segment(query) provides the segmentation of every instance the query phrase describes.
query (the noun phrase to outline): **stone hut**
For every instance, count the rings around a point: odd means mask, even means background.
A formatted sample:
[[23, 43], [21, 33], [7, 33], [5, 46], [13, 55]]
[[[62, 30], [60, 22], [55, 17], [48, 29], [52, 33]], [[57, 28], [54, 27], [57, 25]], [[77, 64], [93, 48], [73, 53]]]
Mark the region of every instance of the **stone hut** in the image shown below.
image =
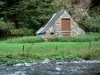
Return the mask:
[[42, 37], [42, 38], [56, 36], [78, 36], [86, 34], [85, 33], [85, 31], [81, 28], [79, 27], [77, 23], [73, 20], [69, 13], [65, 10], [62, 10], [54, 14], [53, 15], [49, 21], [48, 21], [46, 25], [40, 28], [36, 33], [36, 35]]

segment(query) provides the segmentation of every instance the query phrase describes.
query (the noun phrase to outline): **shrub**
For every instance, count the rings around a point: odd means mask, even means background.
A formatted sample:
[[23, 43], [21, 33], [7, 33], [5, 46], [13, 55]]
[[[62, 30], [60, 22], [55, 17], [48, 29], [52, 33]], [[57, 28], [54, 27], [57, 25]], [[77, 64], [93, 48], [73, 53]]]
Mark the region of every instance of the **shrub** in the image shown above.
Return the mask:
[[34, 32], [30, 29], [24, 28], [21, 28], [17, 29], [11, 29], [10, 32], [12, 36], [26, 36], [34, 34], [32, 33]]
[[15, 28], [14, 27], [14, 23], [12, 22], [5, 22], [3, 18], [0, 18], [0, 37], [6, 37], [10, 34], [9, 29]]
[[61, 55], [53, 55], [51, 56], [53, 60], [62, 60], [67, 61], [65, 60], [69, 61], [80, 60], [82, 56], [79, 54], [63, 54]]
[[34, 36], [27, 36], [29, 37], [25, 36], [23, 37], [11, 38], [5, 41], [7, 43], [32, 43], [43, 42], [44, 40], [42, 38]]
[[100, 48], [96, 48], [96, 49], [91, 50], [84, 55], [83, 56], [84, 59], [86, 60], [99, 59], [100, 59]]
[[3, 18], [0, 18], [0, 29], [4, 30], [8, 28], [8, 26], [6, 22], [4, 22]]
[[[81, 19], [80, 24], [84, 27], [85, 31], [90, 32], [100, 32], [100, 14], [94, 14], [91, 16], [87, 14], [84, 14], [82, 20]], [[94, 17], [94, 15], [95, 15], [95, 16]]]
[[90, 34], [90, 33], [84, 36], [76, 36], [68, 37], [70, 36], [66, 37], [55, 37], [49, 40], [49, 41], [54, 42], [85, 42], [96, 41], [100, 41], [100, 34], [97, 33], [93, 34], [92, 33]]

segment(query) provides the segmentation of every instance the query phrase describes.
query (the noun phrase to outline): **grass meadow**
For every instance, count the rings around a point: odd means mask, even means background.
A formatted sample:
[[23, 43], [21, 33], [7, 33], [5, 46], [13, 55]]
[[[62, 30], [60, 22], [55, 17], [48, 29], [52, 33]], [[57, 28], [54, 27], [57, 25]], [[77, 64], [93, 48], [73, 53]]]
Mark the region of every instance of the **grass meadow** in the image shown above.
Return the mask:
[[88, 42], [66, 42], [68, 43], [62, 42], [50, 42], [34, 43], [33, 44], [31, 43], [32, 44], [28, 43], [22, 44], [16, 43], [12, 44], [8, 43], [0, 43], [0, 57], [5, 59], [0, 59], [3, 63], [6, 62], [20, 62], [20, 60], [26, 61], [33, 60], [42, 60], [46, 58], [48, 58], [54, 60], [77, 60], [82, 59], [89, 60], [96, 59], [100, 59], [100, 41], [96, 42], [92, 42], [90, 47], [90, 43]]
[[[47, 41], [49, 42], [47, 42], [42, 39], [38, 37], [22, 37], [6, 39], [0, 41], [0, 63], [12, 63], [23, 62], [37, 60], [42, 60], [46, 58], [48, 58], [52, 60], [69, 60], [67, 61], [76, 60], [84, 59], [87, 60], [96, 60], [100, 59], [100, 42], [98, 37], [97, 39], [98, 35], [96, 38], [96, 40], [90, 41], [86, 39], [88, 41], [81, 41], [79, 42], [78, 38], [77, 41], [72, 42], [72, 39], [68, 41], [64, 41], [62, 40], [63, 38], [59, 39], [56, 43], [55, 41], [53, 42]], [[64, 40], [65, 40], [69, 37], [65, 38], [64, 36]]]

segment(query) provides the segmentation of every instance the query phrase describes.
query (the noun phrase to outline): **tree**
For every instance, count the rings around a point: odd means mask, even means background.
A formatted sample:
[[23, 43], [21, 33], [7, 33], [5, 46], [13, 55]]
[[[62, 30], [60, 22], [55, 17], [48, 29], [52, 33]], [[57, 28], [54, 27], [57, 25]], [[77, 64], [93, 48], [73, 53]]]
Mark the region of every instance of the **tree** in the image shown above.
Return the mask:
[[[3, 22], [2, 26], [3, 28], [6, 27], [6, 30], [10, 31], [10, 35], [16, 35], [20, 34], [18, 35], [25, 35], [22, 33], [24, 33], [25, 29], [27, 32], [27, 34], [25, 34], [26, 35], [28, 35], [29, 32], [29, 35], [32, 33], [32, 29], [35, 33], [36, 30], [46, 23], [46, 22], [51, 16], [54, 12], [55, 11], [53, 5], [53, 1], [55, 0], [0, 0], [0, 18], [2, 18], [3, 16], [4, 20], [2, 21], [0, 21], [2, 24]], [[2, 29], [2, 33], [5, 32], [5, 29]], [[9, 26], [13, 27], [14, 28], [9, 28]]]
[[89, 9], [89, 7], [91, 0], [55, 0], [56, 7], [62, 9], [66, 9], [68, 12], [69, 10], [69, 12], [72, 16], [74, 19], [75, 20], [78, 22], [81, 20], [82, 16], [83, 13], [88, 11]]
[[14, 29], [14, 25], [13, 24], [9, 22], [5, 22], [3, 18], [0, 18], [0, 37], [4, 37], [10, 35], [10, 29]]
[[4, 37], [7, 36], [17, 36], [32, 35], [33, 33], [33, 31], [27, 28], [23, 27], [19, 26], [21, 27], [17, 27], [16, 19], [17, 17], [17, 12], [19, 11], [18, 6], [19, 8], [19, 0], [1, 0], [0, 7], [1, 7], [0, 14], [0, 19], [1, 17], [0, 22], [0, 31], [1, 37], [4, 36]]
[[91, 0], [91, 4], [93, 6], [91, 7], [98, 6], [100, 5], [100, 0]]
[[18, 27], [22, 26], [25, 27], [33, 29], [35, 31], [39, 28], [44, 25], [54, 12], [55, 11], [53, 5], [53, 0], [22, 0], [20, 3], [18, 10], [19, 9], [17, 16], [19, 17], [17, 17]]
[[[7, 21], [7, 20], [13, 20], [13, 19], [11, 19], [12, 16], [17, 13], [15, 12], [18, 4], [19, 0], [1, 0], [1, 2], [0, 2], [0, 8], [1, 8], [0, 14], [1, 16], [0, 17], [4, 17], [5, 21]], [[15, 19], [14, 20], [15, 20]]]
[[98, 14], [94, 15], [96, 16], [91, 16], [87, 14], [84, 14], [83, 18], [80, 23], [82, 26], [83, 24], [83, 26], [85, 29], [85, 31], [90, 32], [100, 32], [100, 15]]

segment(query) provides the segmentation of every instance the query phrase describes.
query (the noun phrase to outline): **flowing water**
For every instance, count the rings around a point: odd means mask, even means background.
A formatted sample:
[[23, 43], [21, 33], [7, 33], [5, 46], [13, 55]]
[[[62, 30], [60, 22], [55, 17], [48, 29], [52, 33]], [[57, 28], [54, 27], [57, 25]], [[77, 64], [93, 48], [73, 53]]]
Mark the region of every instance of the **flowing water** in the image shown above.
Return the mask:
[[46, 62], [46, 61], [39, 62], [38, 60], [38, 62], [26, 63], [21, 64], [21, 63], [13, 65], [8, 65], [10, 66], [5, 65], [1, 65], [0, 68], [0, 75], [100, 75], [100, 60], [96, 61], [98, 60], [93, 60], [95, 61], [77, 61], [69, 62], [61, 61], [63, 62], [50, 61]]

